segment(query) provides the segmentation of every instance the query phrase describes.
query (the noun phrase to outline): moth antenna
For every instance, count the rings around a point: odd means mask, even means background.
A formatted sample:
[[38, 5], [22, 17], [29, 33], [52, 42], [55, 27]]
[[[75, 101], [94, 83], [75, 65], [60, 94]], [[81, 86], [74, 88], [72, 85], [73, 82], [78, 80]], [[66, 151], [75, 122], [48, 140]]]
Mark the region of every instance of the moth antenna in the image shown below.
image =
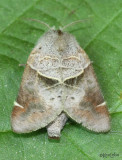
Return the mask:
[[28, 18], [25, 20], [34, 21], [44, 25], [51, 30], [52, 28], [46, 23], [42, 21], [35, 19]]
[[79, 20], [72, 22], [68, 24], [63, 27], [62, 28], [63, 31], [65, 29], [72, 25], [76, 24], [77, 23], [81, 23], [85, 21], [87, 21], [91, 18], [86, 18], [88, 19]]

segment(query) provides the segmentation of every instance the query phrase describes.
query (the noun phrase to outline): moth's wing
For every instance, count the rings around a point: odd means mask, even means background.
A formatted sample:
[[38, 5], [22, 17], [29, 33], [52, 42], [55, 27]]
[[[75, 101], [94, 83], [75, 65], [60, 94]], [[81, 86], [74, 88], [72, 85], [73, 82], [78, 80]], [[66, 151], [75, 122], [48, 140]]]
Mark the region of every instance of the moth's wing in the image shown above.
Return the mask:
[[12, 112], [11, 121], [13, 131], [17, 132], [18, 133], [25, 133], [33, 131], [41, 128], [46, 126], [56, 118], [60, 113], [61, 112], [60, 107], [58, 107], [55, 105], [47, 103], [48, 101], [48, 95], [51, 95], [48, 90], [45, 90], [45, 87], [48, 86], [47, 82], [38, 74], [36, 70], [34, 70], [28, 65], [27, 64], [24, 72], [20, 89], [18, 97], [13, 110]]
[[[82, 125], [90, 130], [97, 132], [105, 132], [109, 130], [110, 128], [110, 123], [109, 114], [102, 94], [95, 75], [92, 65], [90, 64], [84, 69], [84, 73], [79, 76], [80, 77], [75, 78], [74, 82], [71, 80], [67, 81], [67, 87], [69, 84], [73, 86], [71, 88], [70, 86], [67, 90], [68, 97], [65, 103], [65, 111], [68, 115], [70, 117], [77, 122], [82, 124]], [[86, 57], [88, 61], [88, 57], [86, 55]]]

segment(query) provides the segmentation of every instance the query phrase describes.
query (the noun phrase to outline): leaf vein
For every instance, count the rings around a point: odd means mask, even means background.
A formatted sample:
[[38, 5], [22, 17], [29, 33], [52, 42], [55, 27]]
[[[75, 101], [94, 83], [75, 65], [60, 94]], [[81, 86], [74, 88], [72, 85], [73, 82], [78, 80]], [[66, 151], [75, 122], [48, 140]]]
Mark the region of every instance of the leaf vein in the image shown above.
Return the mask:
[[119, 10], [109, 21], [109, 22], [104, 25], [100, 31], [96, 33], [94, 37], [92, 38], [90, 42], [87, 42], [89, 43], [85, 45], [84, 49], [87, 49], [90, 44], [95, 40], [98, 35], [100, 35], [100, 33], [101, 33], [108, 27], [110, 23], [112, 23], [115, 19], [116, 18], [118, 17], [122, 10]]

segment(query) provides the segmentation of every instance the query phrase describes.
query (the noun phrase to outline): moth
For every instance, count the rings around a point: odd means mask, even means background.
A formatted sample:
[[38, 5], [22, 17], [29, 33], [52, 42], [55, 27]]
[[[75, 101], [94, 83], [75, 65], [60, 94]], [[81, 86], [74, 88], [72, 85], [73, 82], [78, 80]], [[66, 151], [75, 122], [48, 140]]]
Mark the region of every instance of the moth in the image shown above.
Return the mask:
[[108, 112], [107, 107], [102, 94], [91, 62], [84, 50], [80, 46], [73, 35], [63, 31], [63, 29], [56, 30], [51, 27], [39, 40], [29, 56], [24, 72], [18, 96], [13, 109], [11, 117], [11, 123], [13, 131], [17, 133], [28, 133], [45, 127], [47, 128], [48, 136], [52, 138], [59, 138], [61, 135], [61, 131], [66, 122], [68, 118], [70, 118], [88, 129], [92, 131], [99, 132], [106, 132], [110, 130], [110, 117]]

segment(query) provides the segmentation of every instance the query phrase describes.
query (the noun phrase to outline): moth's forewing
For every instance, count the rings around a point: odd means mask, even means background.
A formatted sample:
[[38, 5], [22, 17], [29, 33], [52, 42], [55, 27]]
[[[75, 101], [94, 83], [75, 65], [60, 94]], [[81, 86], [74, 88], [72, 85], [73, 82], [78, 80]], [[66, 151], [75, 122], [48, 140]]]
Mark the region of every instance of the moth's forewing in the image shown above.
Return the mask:
[[[57, 93], [55, 90], [49, 90], [45, 88], [50, 88], [57, 83], [57, 81], [49, 79], [40, 75], [38, 72], [36, 67], [33, 69], [30, 64], [35, 61], [35, 56], [32, 56], [38, 54], [37, 49], [36, 51], [34, 50], [28, 59], [29, 63], [27, 62], [26, 68], [25, 68], [22, 80], [21, 85], [16, 103], [12, 112], [11, 121], [13, 131], [17, 132], [18, 133], [27, 133], [42, 128], [46, 126], [56, 118], [61, 112], [61, 107], [57, 107], [57, 106], [53, 101], [53, 96], [54, 98]], [[49, 100], [49, 95], [52, 95], [52, 99], [50, 98]], [[38, 58], [36, 62], [37, 64], [38, 62]], [[60, 105], [59, 103], [58, 106]]]
[[[110, 130], [110, 119], [108, 111], [102, 94], [93, 69], [92, 64], [89, 64], [85, 69], [84, 67], [84, 71], [82, 74], [75, 78], [71, 81], [67, 81], [64, 83], [72, 83], [72, 88], [67, 88], [67, 94], [68, 92], [70, 96], [68, 98], [65, 103], [65, 110], [68, 115], [77, 122], [82, 124], [84, 126], [90, 130], [97, 132], [105, 132], [109, 130]], [[85, 56], [84, 58], [88, 60], [86, 61], [89, 61], [89, 58]], [[83, 50], [81, 50], [81, 54], [83, 55]], [[74, 79], [74, 83], [73, 81]]]

